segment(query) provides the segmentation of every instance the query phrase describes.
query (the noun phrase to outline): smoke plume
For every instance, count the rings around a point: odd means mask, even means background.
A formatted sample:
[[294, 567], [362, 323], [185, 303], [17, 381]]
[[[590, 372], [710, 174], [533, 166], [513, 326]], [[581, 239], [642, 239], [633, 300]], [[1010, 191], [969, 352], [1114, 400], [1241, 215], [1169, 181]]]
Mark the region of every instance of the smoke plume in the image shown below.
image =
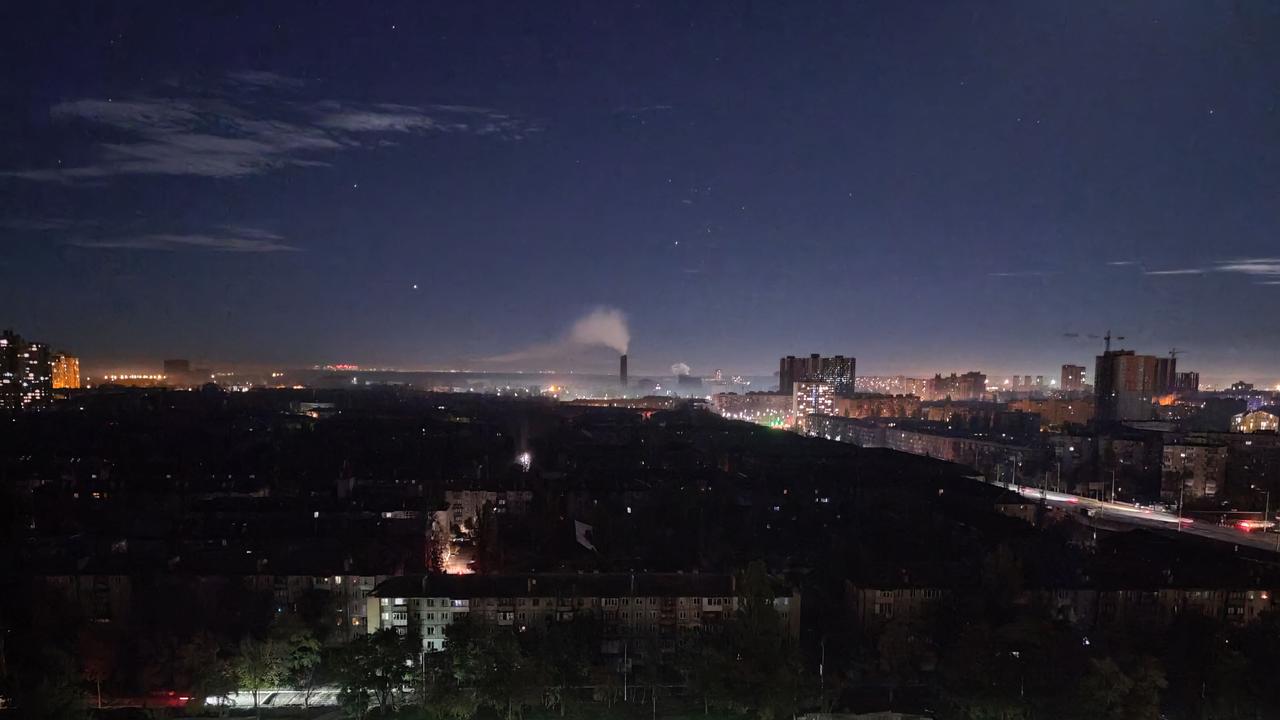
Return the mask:
[[691, 374], [691, 369], [688, 364], [681, 362], [676, 362], [671, 367], [672, 374], [678, 376], [685, 376]]
[[526, 361], [563, 359], [578, 352], [595, 347], [607, 347], [621, 354], [627, 354], [630, 336], [626, 315], [620, 309], [602, 306], [594, 309], [574, 322], [562, 338], [556, 341], [537, 344], [522, 350], [483, 359], [487, 362], [506, 363]]
[[625, 315], [617, 308], [600, 307], [574, 322], [569, 337], [570, 343], [586, 346], [600, 345], [612, 348], [620, 354], [627, 354], [630, 336]]

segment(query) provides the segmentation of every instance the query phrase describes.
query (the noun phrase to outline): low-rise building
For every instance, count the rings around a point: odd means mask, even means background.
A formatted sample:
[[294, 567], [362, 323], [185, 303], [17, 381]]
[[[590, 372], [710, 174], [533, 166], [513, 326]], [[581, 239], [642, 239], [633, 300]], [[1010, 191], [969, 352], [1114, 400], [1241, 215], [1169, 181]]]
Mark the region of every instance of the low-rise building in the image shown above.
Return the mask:
[[905, 422], [849, 418], [810, 416], [806, 431], [808, 435], [864, 447], [881, 447], [970, 466], [990, 478], [1034, 484], [1031, 472], [1043, 472], [1048, 453], [1047, 449], [1002, 441], [993, 435], [968, 433], [925, 422]]
[[[193, 597], [202, 602], [247, 592], [269, 594], [277, 612], [294, 612], [305, 595], [314, 591], [326, 592], [333, 602], [324, 605], [332, 615], [322, 621], [337, 628], [332, 639], [341, 641], [363, 632], [367, 622], [368, 595], [388, 575], [299, 575], [272, 574], [264, 569], [242, 573], [208, 574], [177, 573], [173, 576], [174, 586], [188, 588]], [[102, 563], [93, 563], [83, 571], [38, 576], [36, 588], [56, 593], [76, 607], [81, 615], [98, 623], [124, 623], [135, 609], [135, 599], [141, 593], [155, 592], [155, 576], [115, 568], [91, 567]]]
[[874, 632], [895, 619], [908, 622], [925, 620], [953, 595], [952, 591], [940, 588], [928, 587], [879, 587], [875, 588], [861, 587], [846, 583], [846, 601], [854, 622], [863, 631]]
[[1187, 500], [1216, 495], [1225, 485], [1228, 457], [1228, 449], [1225, 445], [1187, 441], [1165, 443], [1163, 450], [1161, 496], [1169, 500]]
[[[1214, 618], [1236, 625], [1248, 624], [1264, 612], [1274, 609], [1271, 591], [1265, 589], [1181, 588], [1104, 589], [1069, 587], [1030, 592], [1025, 600], [1030, 602], [1033, 595], [1057, 617], [1084, 630], [1101, 629], [1109, 627], [1159, 626], [1188, 613]], [[859, 630], [873, 634], [890, 621], [908, 622], [929, 620], [944, 603], [953, 602], [967, 591], [929, 586], [864, 586], [846, 582], [846, 603]]]
[[[539, 573], [514, 575], [430, 575], [393, 577], [377, 587], [368, 598], [369, 633], [391, 627], [404, 634], [412, 627], [422, 639], [424, 651], [442, 650], [448, 626], [464, 616], [519, 630], [535, 630], [582, 616], [591, 616], [603, 624], [605, 654], [620, 652], [622, 640], [638, 637], [655, 637], [673, 642], [680, 631], [694, 631], [716, 625], [738, 609], [739, 601], [734, 575], [724, 574], [680, 573], [608, 573], [574, 574]], [[773, 606], [793, 635], [798, 634], [800, 613], [798, 592], [778, 589]]]
[[849, 418], [830, 416], [816, 416], [810, 419], [807, 431], [810, 436], [823, 438], [829, 440], [848, 443], [856, 446], [872, 448], [885, 447], [886, 424], [867, 419]]
[[1280, 429], [1280, 414], [1272, 410], [1260, 409], [1255, 411], [1236, 414], [1232, 419], [1232, 431], [1241, 433], [1274, 432]]
[[1014, 401], [1009, 404], [1011, 409], [1040, 415], [1042, 425], [1052, 428], [1058, 428], [1069, 424], [1084, 425], [1093, 419], [1094, 403], [1092, 399], [1071, 399], [1053, 398], [1035, 399], [1029, 398]]
[[730, 393], [719, 393], [712, 397], [711, 406], [719, 414], [727, 418], [746, 421], [776, 427], [784, 427], [792, 425], [793, 399], [791, 395], [774, 392], [752, 392], [744, 394]]
[[522, 515], [526, 513], [534, 495], [528, 490], [451, 489], [445, 489], [446, 517], [448, 526], [465, 527], [474, 526], [487, 504], [497, 514]]
[[919, 397], [903, 395], [858, 394], [850, 397], [839, 397], [835, 399], [832, 414], [840, 417], [859, 418], [898, 418], [915, 417], [920, 413], [921, 401]]
[[855, 392], [923, 397], [928, 393], [930, 380], [926, 378], [912, 378], [899, 375], [900, 376], [858, 376], [855, 380]]

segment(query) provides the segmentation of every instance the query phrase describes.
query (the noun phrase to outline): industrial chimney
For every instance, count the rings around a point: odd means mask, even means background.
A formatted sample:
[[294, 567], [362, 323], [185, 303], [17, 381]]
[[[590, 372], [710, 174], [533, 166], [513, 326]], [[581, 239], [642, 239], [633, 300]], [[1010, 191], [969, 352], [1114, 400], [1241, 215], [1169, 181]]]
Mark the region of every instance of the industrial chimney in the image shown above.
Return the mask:
[[620, 356], [620, 364], [619, 377], [620, 385], [625, 388], [628, 383], [628, 357], [625, 353]]

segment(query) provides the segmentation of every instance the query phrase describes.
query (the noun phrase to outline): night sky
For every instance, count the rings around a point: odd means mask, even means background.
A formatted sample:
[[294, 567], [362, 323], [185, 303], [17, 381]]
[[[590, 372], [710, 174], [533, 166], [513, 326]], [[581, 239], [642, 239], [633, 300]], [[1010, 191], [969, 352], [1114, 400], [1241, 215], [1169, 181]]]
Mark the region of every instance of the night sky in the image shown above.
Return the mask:
[[570, 343], [574, 321], [599, 308], [617, 308], [629, 318], [633, 375], [685, 362], [696, 372], [770, 372], [781, 354], [853, 353], [861, 374], [969, 370], [1055, 375], [1062, 362], [1091, 362], [1108, 327], [1151, 355], [1182, 347], [1180, 365], [1219, 380], [1280, 381], [1280, 5], [1269, 0], [1110, 2], [769, 2], [619, 3], [51, 2], [4, 3], [0, 18], [0, 324], [79, 354], [90, 368], [184, 357], [207, 363], [302, 366], [339, 361], [410, 368], [503, 367], [612, 368], [614, 352]]

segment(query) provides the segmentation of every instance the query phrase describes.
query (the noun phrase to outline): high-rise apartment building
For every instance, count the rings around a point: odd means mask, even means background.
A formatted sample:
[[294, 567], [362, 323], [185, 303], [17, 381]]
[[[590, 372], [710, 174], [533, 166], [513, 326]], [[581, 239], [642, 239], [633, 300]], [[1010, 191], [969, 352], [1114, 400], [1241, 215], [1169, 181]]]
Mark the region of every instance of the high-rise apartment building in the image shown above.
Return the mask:
[[28, 342], [19, 354], [22, 369], [20, 380], [21, 401], [24, 407], [38, 406], [47, 402], [52, 398], [52, 355], [47, 345], [35, 342]]
[[1165, 395], [1175, 392], [1177, 380], [1176, 361], [1176, 356], [1156, 358], [1156, 367], [1153, 391], [1155, 395]]
[[52, 360], [52, 388], [56, 390], [61, 389], [79, 389], [81, 385], [80, 367], [78, 358], [62, 353], [56, 353]]
[[18, 354], [20, 349], [21, 339], [10, 330], [6, 330], [0, 336], [0, 409], [15, 409], [20, 407], [19, 372]]
[[803, 380], [821, 380], [830, 384], [835, 394], [842, 396], [850, 396], [855, 392], [856, 358], [839, 355], [827, 357], [814, 353], [807, 357], [788, 356], [781, 358], [779, 368], [779, 392], [786, 394], [793, 394], [795, 382]]
[[977, 371], [971, 371], [960, 375], [952, 373], [947, 378], [938, 373], [929, 383], [928, 395], [930, 400], [980, 400], [986, 395], [986, 375]]
[[40, 405], [51, 399], [52, 383], [52, 360], [47, 344], [33, 342], [27, 342], [9, 329], [0, 334], [0, 409], [17, 409]]
[[1156, 394], [1158, 357], [1137, 355], [1132, 351], [1122, 350], [1108, 351], [1096, 358], [1095, 377], [1095, 417], [1101, 423], [1119, 422], [1129, 420], [1150, 420], [1153, 415], [1152, 401]]
[[792, 399], [793, 416], [797, 425], [803, 428], [807, 417], [812, 414], [823, 415], [829, 415], [833, 414], [835, 393], [832, 384], [822, 380], [799, 380], [794, 383]]
[[1072, 364], [1064, 364], [1061, 369], [1060, 388], [1065, 391], [1081, 391], [1086, 383], [1086, 367]]
[[1199, 391], [1200, 378], [1198, 372], [1192, 371], [1186, 372], [1178, 372], [1176, 375], [1174, 392], [1182, 393], [1195, 393]]

